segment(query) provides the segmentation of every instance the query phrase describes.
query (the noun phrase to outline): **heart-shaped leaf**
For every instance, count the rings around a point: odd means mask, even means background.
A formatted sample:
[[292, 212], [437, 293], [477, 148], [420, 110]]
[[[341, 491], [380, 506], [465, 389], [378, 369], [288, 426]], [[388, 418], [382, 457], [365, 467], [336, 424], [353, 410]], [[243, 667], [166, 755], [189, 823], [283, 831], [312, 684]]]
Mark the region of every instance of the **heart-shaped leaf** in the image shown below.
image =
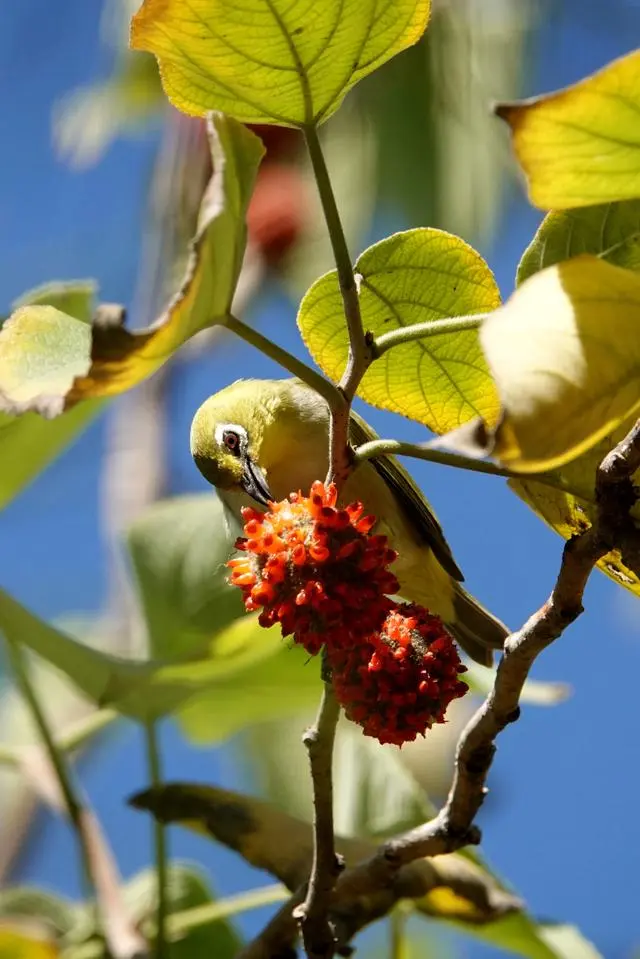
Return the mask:
[[[429, 323], [440, 319], [490, 311], [501, 304], [494, 276], [480, 255], [461, 239], [443, 231], [424, 228], [396, 234], [367, 249], [358, 259], [354, 268], [359, 277], [359, 301], [365, 329], [377, 336], [418, 323], [426, 324], [423, 338], [392, 347], [374, 362], [365, 375], [357, 393], [373, 405], [418, 420], [437, 433], [445, 433], [477, 415], [494, 423], [500, 405], [479, 343], [478, 329], [467, 325], [454, 331], [428, 330]], [[298, 315], [298, 326], [313, 357], [328, 376], [338, 381], [345, 367], [348, 350], [348, 338], [336, 271], [321, 277], [304, 296]]]
[[213, 116], [208, 127], [215, 170], [202, 202], [199, 225], [186, 275], [180, 290], [162, 316], [149, 328], [131, 332], [122, 327], [123, 313], [120, 309], [102, 309], [92, 329], [74, 316], [48, 305], [21, 306], [0, 328], [0, 410], [12, 413], [33, 410], [45, 415], [54, 415], [86, 398], [113, 396], [136, 385], [160, 367], [186, 340], [204, 328], [224, 322], [229, 310], [242, 264], [246, 240], [245, 212], [251, 195], [258, 165], [264, 152], [261, 141], [243, 125], [219, 114]]
[[145, 0], [132, 22], [131, 43], [135, 49], [146, 50], [157, 55], [165, 92], [177, 109], [199, 116], [215, 108], [246, 122], [270, 122], [294, 126], [317, 124], [335, 112], [349, 88], [386, 61], [417, 41], [425, 30], [430, 12], [430, 0], [324, 0], [312, 7], [300, 0], [189, 0]]

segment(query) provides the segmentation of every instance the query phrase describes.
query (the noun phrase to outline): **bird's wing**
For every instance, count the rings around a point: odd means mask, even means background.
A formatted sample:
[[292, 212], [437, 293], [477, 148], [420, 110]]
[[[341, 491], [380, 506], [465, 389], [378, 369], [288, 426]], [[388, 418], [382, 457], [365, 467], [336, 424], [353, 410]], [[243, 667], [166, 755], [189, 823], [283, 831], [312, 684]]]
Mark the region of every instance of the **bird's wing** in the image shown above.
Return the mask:
[[[405, 513], [421, 536], [430, 547], [443, 568], [457, 581], [464, 581], [464, 576], [456, 563], [439, 523], [433, 514], [426, 500], [411, 476], [393, 456], [385, 456], [371, 460], [371, 464], [394, 492]], [[357, 414], [352, 411], [350, 425], [350, 438], [355, 447], [378, 437], [375, 431]]]

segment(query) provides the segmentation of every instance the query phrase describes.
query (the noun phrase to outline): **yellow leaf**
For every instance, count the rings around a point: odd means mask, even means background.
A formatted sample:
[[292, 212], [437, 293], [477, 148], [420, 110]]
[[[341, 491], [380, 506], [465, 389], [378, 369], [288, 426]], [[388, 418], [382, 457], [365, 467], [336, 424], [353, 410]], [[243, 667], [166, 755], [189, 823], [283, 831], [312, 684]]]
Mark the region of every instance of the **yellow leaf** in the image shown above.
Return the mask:
[[530, 200], [534, 205], [543, 209], [589, 206], [607, 201], [640, 197], [640, 49], [611, 63], [599, 72], [563, 90], [519, 103], [499, 105], [496, 111], [511, 127], [516, 155], [527, 176]]
[[3, 922], [0, 926], [0, 959], [54, 959], [59, 955], [59, 951], [53, 942], [47, 939], [28, 934], [28, 930], [23, 931], [18, 925], [14, 926]]
[[[500, 305], [500, 295], [493, 274], [481, 256], [460, 238], [440, 230], [424, 228], [400, 232], [370, 247], [357, 259], [354, 269], [360, 277], [359, 298], [364, 328], [377, 336], [420, 322], [427, 326], [423, 338], [394, 346], [373, 363], [363, 378], [357, 394], [374, 406], [396, 412], [423, 423], [436, 433], [445, 433], [478, 415], [494, 424], [500, 404], [480, 346], [477, 327], [430, 333], [427, 324], [440, 319], [490, 311]], [[298, 315], [298, 326], [314, 359], [329, 377], [338, 381], [345, 367], [348, 351], [348, 337], [336, 271], [321, 277], [304, 296]]]
[[555, 469], [578, 456], [608, 434], [640, 407], [640, 276], [595, 258], [585, 256], [566, 261], [532, 276], [513, 295], [508, 302], [482, 325], [481, 341], [502, 400], [503, 416], [496, 433], [495, 455], [510, 468], [526, 473]]
[[396, 54], [415, 43], [427, 27], [431, 0], [325, 0], [311, 5], [307, 0], [172, 0], [146, 0], [132, 21], [131, 47], [153, 53], [158, 58], [163, 86], [171, 102], [181, 111], [199, 116], [215, 108], [246, 122], [272, 122], [293, 127], [320, 123], [337, 109], [347, 91], [362, 78]]
[[[595, 479], [597, 467], [606, 454], [625, 436], [635, 421], [637, 414], [633, 415], [579, 457], [564, 465], [558, 472], [573, 492], [568, 494], [528, 478], [508, 481], [510, 488], [553, 529], [566, 540], [592, 525], [596, 514]], [[640, 596], [640, 570], [632, 570], [622, 562], [619, 552], [614, 550], [603, 557], [598, 564], [599, 569], [621, 586]], [[640, 503], [630, 511], [636, 522], [640, 522]], [[637, 486], [640, 482], [640, 470], [632, 478]]]

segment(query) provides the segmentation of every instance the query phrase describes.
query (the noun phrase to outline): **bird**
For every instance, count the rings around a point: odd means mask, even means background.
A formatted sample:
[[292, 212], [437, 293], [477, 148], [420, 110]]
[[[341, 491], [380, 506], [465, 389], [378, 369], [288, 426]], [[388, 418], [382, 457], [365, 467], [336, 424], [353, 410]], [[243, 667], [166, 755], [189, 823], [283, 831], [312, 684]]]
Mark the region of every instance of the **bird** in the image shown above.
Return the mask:
[[[241, 509], [246, 506], [268, 507], [270, 502], [284, 500], [291, 492], [309, 490], [314, 480], [324, 480], [328, 470], [330, 412], [325, 398], [298, 379], [240, 379], [204, 400], [193, 418], [190, 437], [192, 458], [205, 479], [215, 487], [220, 498], [230, 538], [241, 531]], [[340, 503], [360, 501], [377, 520], [374, 532], [385, 535], [398, 555], [392, 569], [400, 584], [400, 596], [406, 601], [417, 603], [439, 616], [467, 655], [484, 666], [492, 666], [494, 649], [501, 649], [510, 630], [461, 586], [464, 577], [455, 560], [440, 525], [422, 492], [402, 465], [390, 455], [361, 463], [351, 472], [340, 491]], [[363, 418], [351, 410], [349, 442], [355, 447], [377, 437], [375, 432]]]

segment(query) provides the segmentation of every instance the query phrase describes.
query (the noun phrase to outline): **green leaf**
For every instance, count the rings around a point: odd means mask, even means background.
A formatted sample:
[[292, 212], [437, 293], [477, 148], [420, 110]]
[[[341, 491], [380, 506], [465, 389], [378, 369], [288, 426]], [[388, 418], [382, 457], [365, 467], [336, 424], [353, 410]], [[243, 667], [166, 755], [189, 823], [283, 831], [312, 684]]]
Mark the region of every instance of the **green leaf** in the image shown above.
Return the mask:
[[228, 583], [226, 563], [232, 552], [233, 543], [227, 535], [222, 505], [219, 499], [212, 494], [177, 497], [154, 504], [134, 523], [129, 532], [128, 542], [150, 637], [152, 655], [157, 658], [184, 655], [198, 650], [218, 631], [244, 614], [241, 592]]
[[508, 467], [526, 473], [555, 469], [589, 449], [640, 408], [637, 380], [640, 368], [640, 276], [589, 255], [560, 263], [530, 277], [512, 296], [506, 305], [483, 324], [480, 338], [501, 397], [503, 414], [495, 434], [495, 455]]
[[151, 117], [158, 114], [166, 104], [161, 86], [155, 59], [147, 55], [123, 51], [112, 75], [106, 81], [82, 87], [65, 96], [56, 106], [54, 112], [54, 135], [58, 149], [78, 167], [87, 167], [98, 161], [112, 141], [121, 134], [138, 132]]
[[[268, 630], [270, 655], [265, 655], [249, 668], [228, 675], [216, 685], [189, 699], [176, 715], [184, 733], [190, 741], [200, 745], [209, 744], [223, 740], [253, 723], [265, 722], [271, 718], [289, 717], [313, 708], [317, 703], [321, 692], [320, 665], [317, 658], [311, 660], [302, 648], [295, 645], [291, 647], [279, 637], [278, 629]], [[261, 635], [267, 631], [261, 629], [251, 616], [234, 624], [230, 629], [241, 629], [247, 618], [251, 623], [250, 640], [256, 644], [265, 642]]]
[[544, 268], [582, 254], [592, 254], [615, 265], [640, 272], [640, 199], [550, 213], [545, 217], [534, 238], [522, 257], [517, 272], [517, 285], [521, 284], [530, 276]]
[[[0, 590], [0, 629], [7, 641], [28, 648], [65, 673], [87, 697], [102, 706], [111, 706], [126, 716], [145, 722], [184, 709], [181, 718], [187, 728], [209, 742], [222, 739], [264, 715], [286, 715], [305, 707], [319, 691], [318, 663], [307, 664], [308, 657], [301, 648], [287, 649], [277, 628], [266, 630], [259, 626], [255, 616], [246, 615], [216, 633], [206, 645], [186, 658], [164, 661], [134, 662], [110, 655], [79, 642], [36, 617], [6, 593]], [[205, 691], [208, 697], [189, 703], [189, 699]]]
[[146, 0], [132, 21], [131, 44], [134, 49], [146, 50], [157, 55], [164, 89], [172, 104], [184, 112], [199, 115], [216, 108], [246, 122], [271, 122], [298, 127], [322, 122], [338, 108], [346, 92], [362, 78], [419, 39], [427, 25], [431, 0], [325, 0], [312, 8], [299, 0], [244, 0], [192, 0], [188, 5], [179, 0]]
[[[170, 943], [169, 954], [172, 959], [233, 959], [241, 948], [241, 941], [229, 920], [219, 919], [212, 922], [192, 927], [182, 934], [180, 938]], [[167, 885], [168, 913], [174, 915], [214, 901], [209, 885], [203, 873], [190, 866], [173, 863], [168, 868]], [[155, 870], [148, 869], [140, 873], [127, 883], [123, 890], [125, 901], [129, 907], [133, 918], [139, 927], [154, 918], [157, 900], [157, 878]], [[169, 920], [168, 929], [172, 928]]]
[[208, 326], [224, 323], [232, 301], [242, 263], [246, 241], [245, 214], [263, 150], [261, 141], [241, 124], [219, 114], [211, 117], [208, 130], [215, 170], [201, 205], [199, 225], [186, 275], [181, 287], [165, 312], [148, 328], [131, 332], [122, 327], [124, 315], [120, 309], [104, 309], [92, 329], [71, 316], [46, 305], [22, 307], [8, 319], [0, 330], [0, 409], [10, 412], [30, 410], [53, 415], [83, 399], [115, 395], [136, 385], [157, 370], [187, 339]]
[[608, 201], [640, 197], [640, 135], [637, 120], [640, 109], [640, 51], [637, 50], [611, 63], [599, 72], [563, 90], [519, 103], [498, 105], [497, 112], [511, 127], [516, 155], [527, 176], [530, 202], [543, 209], [559, 209], [593, 205]]
[[[493, 310], [500, 304], [500, 295], [492, 274], [482, 257], [459, 238], [436, 229], [416, 229], [394, 235], [369, 248], [358, 259], [353, 269], [361, 276], [359, 297], [364, 327], [376, 336], [410, 325]], [[447, 332], [425, 331], [424, 338], [395, 346], [374, 362], [365, 375], [357, 393], [370, 404], [418, 420], [437, 433], [447, 432], [478, 415], [493, 423], [498, 412], [498, 399], [480, 347], [477, 328]], [[321, 277], [310, 289], [299, 306], [298, 327], [313, 357], [327, 375], [338, 382], [346, 364], [348, 339], [336, 271]]]
[[[0, 412], [0, 509], [4, 507], [56, 457], [62, 450], [98, 413], [102, 404], [94, 400], [49, 422], [33, 412], [18, 416]], [[87, 324], [90, 322], [94, 307], [95, 285], [90, 280], [64, 283], [52, 283], [37, 288], [24, 295], [14, 305], [14, 309], [20, 309], [29, 305], [46, 304]], [[0, 371], [5, 363], [0, 359]]]
[[527, 959], [602, 959], [601, 955], [589, 941], [585, 939], [576, 927], [548, 922], [538, 922], [526, 912], [514, 912], [485, 925], [456, 924], [457, 928], [464, 933]]
[[0, 890], [0, 919], [11, 920], [34, 920], [47, 926], [55, 939], [65, 935], [74, 927], [75, 915], [71, 902], [40, 888], [28, 886], [14, 886]]

